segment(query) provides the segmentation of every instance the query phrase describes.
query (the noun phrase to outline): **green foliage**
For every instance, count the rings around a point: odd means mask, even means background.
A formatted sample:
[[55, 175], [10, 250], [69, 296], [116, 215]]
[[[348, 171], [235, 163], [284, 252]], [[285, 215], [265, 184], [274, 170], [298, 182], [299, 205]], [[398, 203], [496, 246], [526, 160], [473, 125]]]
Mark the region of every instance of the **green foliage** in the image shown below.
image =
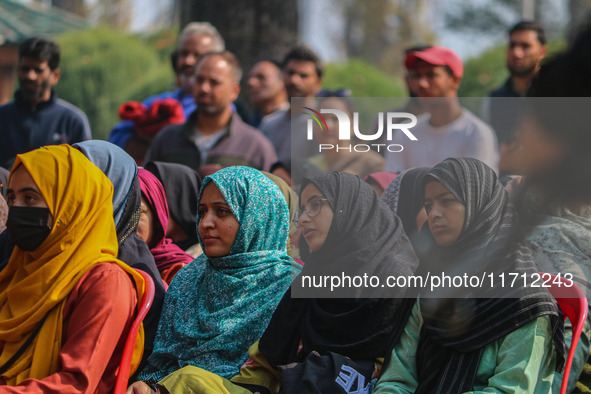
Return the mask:
[[[95, 28], [90, 30], [67, 33], [57, 38], [62, 50], [62, 58], [60, 66], [62, 73], [60, 81], [56, 88], [59, 96], [81, 108], [88, 116], [94, 139], [106, 139], [112, 127], [119, 121], [118, 108], [122, 102], [132, 99], [141, 101], [147, 97], [138, 95], [151, 90], [143, 87], [147, 82], [154, 86], [153, 93], [171, 89], [172, 77], [169, 64], [159, 59], [155, 50], [137, 38], [105, 28]], [[169, 88], [163, 89], [164, 84]], [[154, 85], [157, 80], [159, 85]]]
[[[492, 90], [502, 85], [509, 75], [506, 65], [506, 44], [502, 44], [487, 51], [475, 58], [470, 59], [464, 63], [464, 76], [458, 94], [461, 97], [487, 97]], [[551, 42], [548, 46], [548, 54], [545, 59], [549, 58], [555, 53], [564, 49], [566, 45], [564, 41]]]
[[336, 89], [351, 89], [353, 97], [404, 97], [407, 95], [406, 90], [402, 81], [395, 78], [384, 73], [372, 65], [356, 59], [353, 59], [347, 63], [341, 64], [327, 64], [324, 75], [323, 88], [331, 90]]

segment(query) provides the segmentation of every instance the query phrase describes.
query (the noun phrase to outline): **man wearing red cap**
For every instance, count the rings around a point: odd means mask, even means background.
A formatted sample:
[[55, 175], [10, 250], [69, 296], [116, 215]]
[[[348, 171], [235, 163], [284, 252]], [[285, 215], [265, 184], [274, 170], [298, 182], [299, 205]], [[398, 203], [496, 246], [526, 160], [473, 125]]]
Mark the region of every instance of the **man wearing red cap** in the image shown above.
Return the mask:
[[450, 157], [471, 157], [479, 159], [495, 169], [498, 163], [498, 149], [495, 134], [489, 126], [469, 111], [461, 106], [457, 97], [457, 91], [460, 85], [463, 73], [463, 64], [458, 55], [447, 47], [435, 46], [424, 50], [408, 53], [404, 62], [410, 80], [414, 82], [416, 92], [427, 112], [419, 117], [417, 125], [410, 130], [418, 140], [410, 141], [403, 135], [396, 135], [393, 141], [405, 147], [401, 152], [387, 152], [386, 157], [386, 171], [397, 172], [416, 167], [432, 166]]

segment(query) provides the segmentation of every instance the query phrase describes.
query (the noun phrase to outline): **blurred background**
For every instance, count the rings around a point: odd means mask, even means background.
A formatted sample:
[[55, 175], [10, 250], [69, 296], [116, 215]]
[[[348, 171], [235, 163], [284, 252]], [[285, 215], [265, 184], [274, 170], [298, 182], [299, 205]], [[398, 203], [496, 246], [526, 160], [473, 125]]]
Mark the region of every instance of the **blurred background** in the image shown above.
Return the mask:
[[172, 89], [174, 80], [170, 60], [180, 29], [191, 21], [208, 21], [218, 29], [226, 41], [226, 48], [237, 54], [246, 73], [256, 60], [263, 58], [281, 59], [288, 49], [298, 43], [308, 44], [326, 63], [324, 89], [350, 89], [354, 97], [402, 97], [406, 95], [402, 63], [404, 48], [419, 44], [435, 44], [450, 47], [462, 57], [466, 72], [458, 95], [466, 97], [484, 97], [494, 87], [501, 85], [508, 75], [505, 65], [508, 27], [523, 19], [539, 21], [546, 30], [550, 54], [562, 49], [591, 12], [591, 0], [239, 0], [0, 0], [0, 104], [11, 100], [16, 85], [14, 75], [18, 58], [17, 45], [23, 38], [38, 35], [54, 38], [62, 46], [61, 79], [56, 88], [58, 95], [87, 112], [94, 138], [105, 139], [118, 120], [118, 106], [126, 100], [142, 100], [153, 94]]

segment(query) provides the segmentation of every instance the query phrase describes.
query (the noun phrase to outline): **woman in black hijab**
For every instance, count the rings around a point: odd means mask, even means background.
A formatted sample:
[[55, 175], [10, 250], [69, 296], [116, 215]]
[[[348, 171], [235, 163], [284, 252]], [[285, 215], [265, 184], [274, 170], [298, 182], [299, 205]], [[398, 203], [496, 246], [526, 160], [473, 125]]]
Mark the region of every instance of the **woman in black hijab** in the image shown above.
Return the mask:
[[197, 236], [197, 225], [196, 221], [198, 204], [197, 200], [201, 184], [201, 180], [198, 174], [190, 168], [182, 164], [162, 162], [150, 162], [145, 164], [144, 168], [154, 174], [161, 182], [165, 190], [166, 196], [169, 206], [170, 219], [166, 237], [172, 239], [175, 244], [188, 253], [195, 257], [201, 253]]
[[[302, 259], [305, 263], [303, 270], [281, 301], [260, 341], [250, 349], [251, 360], [232, 381], [257, 392], [263, 386], [271, 392], [293, 393], [332, 392], [345, 382], [335, 377], [354, 368], [361, 376], [365, 388], [381, 365], [379, 361], [388, 354], [385, 344], [392, 335], [401, 300], [396, 297], [404, 297], [404, 289], [393, 289], [388, 298], [361, 298], [378, 294], [356, 288], [320, 289], [313, 293], [325, 297], [336, 294], [339, 298], [295, 298], [291, 295], [297, 292], [305, 296], [310, 296], [302, 286], [304, 276], [347, 275], [374, 275], [384, 279], [387, 275], [411, 276], [417, 265], [417, 259], [398, 219], [377, 196], [372, 187], [355, 175], [335, 172], [303, 180], [300, 207], [296, 220], [302, 231], [300, 246]], [[298, 363], [292, 368], [285, 368], [290, 363]]]
[[555, 370], [561, 370], [564, 360], [564, 333], [562, 315], [554, 299], [545, 289], [500, 283], [500, 275], [504, 273], [506, 280], [512, 274], [525, 275], [529, 283], [534, 280], [537, 271], [528, 248], [514, 241], [515, 217], [506, 192], [493, 171], [478, 159], [448, 159], [434, 167], [425, 177], [424, 182], [429, 235], [434, 239], [436, 250], [421, 259], [421, 271], [439, 276], [492, 274], [496, 281], [492, 288], [487, 281], [477, 291], [469, 287], [452, 288], [429, 294], [425, 290], [416, 302], [408, 320], [396, 323], [405, 326], [403, 330], [397, 330], [392, 342], [395, 346], [385, 369], [375, 389], [375, 393], [406, 392], [429, 393], [459, 393], [495, 389], [499, 391], [545, 393], [550, 392]]
[[425, 167], [419, 167], [406, 170], [390, 183], [383, 194], [382, 198], [390, 208], [401, 220], [404, 230], [414, 247], [416, 252], [420, 255], [421, 251], [419, 232], [428, 219], [424, 209], [424, 193], [423, 178], [431, 168]]

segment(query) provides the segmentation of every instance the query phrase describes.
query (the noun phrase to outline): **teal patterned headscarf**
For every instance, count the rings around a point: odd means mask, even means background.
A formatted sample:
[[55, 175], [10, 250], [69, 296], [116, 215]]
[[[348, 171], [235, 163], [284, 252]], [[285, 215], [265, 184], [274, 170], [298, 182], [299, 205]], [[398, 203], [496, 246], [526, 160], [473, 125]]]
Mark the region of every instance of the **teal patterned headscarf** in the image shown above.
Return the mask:
[[137, 378], [141, 380], [153, 379], [160, 380], [169, 374], [187, 365], [197, 366], [229, 379], [238, 373], [241, 366], [248, 358], [248, 348], [260, 338], [280, 300], [290, 285], [292, 275], [300, 272], [300, 266], [287, 255], [286, 245], [289, 228], [289, 210], [284, 197], [277, 186], [257, 170], [246, 167], [227, 167], [204, 179], [199, 198], [208, 184], [212, 182], [218, 187], [240, 225], [229, 255], [221, 257], [208, 257], [204, 254], [178, 272], [166, 294], [152, 355]]

